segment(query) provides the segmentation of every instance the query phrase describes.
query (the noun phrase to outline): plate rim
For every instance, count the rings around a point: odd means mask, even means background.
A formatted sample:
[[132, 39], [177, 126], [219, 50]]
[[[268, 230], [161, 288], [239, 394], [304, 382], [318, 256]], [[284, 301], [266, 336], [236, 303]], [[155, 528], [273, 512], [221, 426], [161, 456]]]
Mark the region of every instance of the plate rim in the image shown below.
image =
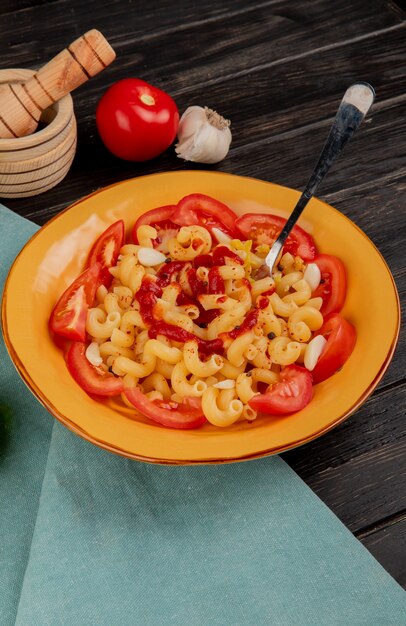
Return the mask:
[[13, 270], [18, 262], [20, 257], [33, 240], [62, 215], [83, 202], [105, 191], [129, 182], [165, 175], [201, 174], [244, 179], [262, 183], [295, 192], [301, 194], [297, 189], [253, 177], [223, 172], [198, 169], [160, 172], [121, 180], [96, 190], [80, 198], [55, 215], [36, 231], [27, 241], [18, 253], [8, 271], [4, 285], [1, 309], [1, 323], [4, 342], [13, 364], [23, 381], [34, 396], [45, 408], [49, 413], [73, 433], [101, 448], [123, 457], [147, 463], [163, 465], [206, 465], [242, 462], [282, 453], [311, 442], [325, 434], [343, 422], [359, 408], [370, 396], [376, 388], [390, 365], [399, 340], [401, 316], [400, 301], [396, 283], [389, 267], [380, 251], [362, 229], [343, 213], [319, 198], [315, 198], [337, 213], [343, 218], [365, 238], [379, 256], [390, 279], [396, 303], [396, 328], [386, 356], [378, 372], [367, 388], [348, 410], [330, 424], [321, 428], [309, 436], [292, 441], [288, 444], [277, 447], [273, 447], [246, 455], [239, 455], [227, 458], [202, 457], [201, 459], [164, 459], [144, 456], [121, 448], [99, 439], [78, 426], [49, 402], [47, 397], [37, 386], [26, 369], [22, 361], [14, 349], [8, 330], [6, 311], [8, 290]]

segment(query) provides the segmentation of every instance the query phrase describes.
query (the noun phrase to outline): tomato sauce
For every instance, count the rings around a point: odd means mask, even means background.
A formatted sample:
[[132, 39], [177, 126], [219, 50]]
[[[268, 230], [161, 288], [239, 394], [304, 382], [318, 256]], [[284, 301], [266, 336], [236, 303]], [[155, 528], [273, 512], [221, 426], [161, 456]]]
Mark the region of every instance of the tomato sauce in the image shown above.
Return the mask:
[[261, 295], [257, 300], [256, 306], [257, 308], [262, 310], [266, 308], [269, 304], [269, 300]]
[[157, 300], [162, 294], [162, 289], [158, 282], [150, 278], [144, 278], [140, 288], [134, 297], [139, 303], [141, 316], [144, 322], [149, 325], [154, 323], [153, 308]]
[[261, 294], [263, 296], [269, 296], [273, 294], [276, 290], [275, 286], [273, 286], [268, 290], [266, 291]]
[[199, 317], [195, 320], [196, 324], [203, 328], [207, 327], [209, 323], [215, 319], [220, 313], [219, 309], [211, 309], [206, 311], [199, 303], [198, 305], [200, 313]]
[[179, 306], [191, 305], [195, 306], [199, 304], [197, 302], [184, 293], [186, 292], [181, 291], [178, 295], [176, 301], [176, 305]]
[[248, 313], [246, 317], [240, 326], [236, 327], [232, 330], [223, 334], [231, 339], [235, 339], [242, 334], [252, 329], [256, 324], [258, 320], [259, 310], [257, 309]]
[[199, 295], [207, 293], [208, 285], [207, 281], [201, 280], [197, 275], [197, 270], [194, 268], [190, 268], [187, 272], [187, 277], [190, 288], [193, 296], [196, 300]]
[[203, 255], [199, 255], [193, 260], [193, 264], [195, 268], [202, 267], [200, 266], [207, 267], [212, 267], [214, 263], [214, 262], [213, 258], [211, 254], [201, 254]]
[[172, 261], [169, 263], [167, 263], [162, 266], [157, 273], [157, 283], [161, 288], [165, 287], [169, 285], [173, 274], [178, 272], [182, 270], [185, 265], [186, 261]]
[[214, 249], [213, 255], [214, 265], [225, 265], [226, 261], [226, 258], [230, 258], [235, 262], [241, 265], [244, 263], [240, 256], [225, 246], [219, 246]]
[[181, 328], [163, 321], [158, 321], [153, 323], [153, 326], [149, 329], [148, 333], [151, 338], [155, 338], [159, 335], [163, 335], [172, 340], [177, 342], [184, 343], [187, 341], [193, 340], [197, 341], [199, 351], [204, 354], [219, 353], [223, 353], [223, 343], [221, 339], [209, 340], [204, 340], [197, 337], [192, 333]]
[[208, 293], [213, 294], [225, 294], [225, 284], [223, 279], [220, 273], [220, 269], [216, 266], [217, 267], [213, 267], [209, 270], [208, 281]]

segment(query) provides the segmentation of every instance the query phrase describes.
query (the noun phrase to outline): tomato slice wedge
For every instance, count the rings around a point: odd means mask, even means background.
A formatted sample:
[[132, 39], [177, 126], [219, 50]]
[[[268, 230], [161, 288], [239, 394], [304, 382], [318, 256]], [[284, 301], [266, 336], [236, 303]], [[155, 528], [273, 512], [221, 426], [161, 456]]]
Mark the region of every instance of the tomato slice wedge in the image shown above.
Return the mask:
[[351, 354], [356, 344], [356, 331], [352, 324], [347, 321], [339, 314], [334, 314], [325, 320], [323, 325], [316, 335], [322, 335], [328, 340], [312, 373], [314, 382], [318, 383], [327, 379], [343, 366]]
[[138, 244], [137, 230], [140, 226], [145, 224], [153, 226], [158, 232], [157, 238], [153, 243], [154, 247], [163, 252], [168, 252], [167, 243], [170, 238], [175, 237], [181, 226], [198, 225], [204, 226], [211, 234], [213, 228], [217, 228], [231, 237], [239, 236], [235, 228], [236, 214], [224, 204], [206, 195], [197, 193], [186, 196], [179, 201], [177, 205], [167, 205], [150, 210], [137, 219], [132, 232], [133, 241]]
[[119, 254], [120, 249], [124, 242], [124, 220], [119, 220], [110, 226], [98, 237], [91, 250], [88, 257], [87, 266], [92, 266], [97, 262], [101, 264], [101, 283], [108, 287], [111, 282], [113, 277], [108, 270], [116, 264]]
[[217, 228], [234, 239], [238, 234], [235, 228], [235, 223], [237, 219], [237, 215], [225, 204], [209, 196], [199, 193], [195, 193], [186, 196], [179, 201], [175, 212], [171, 219], [180, 226], [196, 225], [195, 224], [205, 227], [212, 235], [212, 229]]
[[68, 369], [73, 378], [82, 388], [86, 393], [99, 396], [114, 396], [120, 394], [124, 389], [123, 380], [119, 378], [99, 367], [93, 366], [87, 359], [85, 354], [87, 346], [84, 342], [72, 342], [68, 350], [66, 358]]
[[280, 381], [271, 386], [266, 393], [256, 395], [249, 401], [249, 405], [256, 411], [273, 415], [283, 415], [297, 412], [304, 408], [311, 400], [313, 396], [312, 374], [302, 366], [290, 365], [281, 370]]
[[[284, 218], [276, 215], [248, 213], [237, 219], [235, 226], [239, 231], [243, 238], [253, 241], [254, 248], [262, 244], [272, 245], [277, 238], [287, 220]], [[304, 230], [296, 224], [287, 238], [283, 248], [284, 252], [289, 252], [295, 256], [300, 256], [304, 261], [312, 261], [316, 255], [316, 247], [313, 238]]]
[[207, 421], [202, 411], [200, 398], [185, 398], [182, 403], [167, 401], [151, 400], [137, 387], [126, 388], [124, 392], [127, 399], [141, 414], [164, 426], [179, 429], [193, 429], [201, 426]]
[[176, 236], [180, 228], [180, 226], [172, 221], [172, 217], [176, 209], [176, 205], [166, 205], [148, 211], [139, 217], [136, 221], [133, 228], [132, 235], [133, 241], [138, 245], [137, 230], [141, 225], [149, 225], [153, 227], [157, 230], [158, 236], [153, 242], [154, 247], [164, 253], [168, 252], [167, 244], [168, 240]]
[[85, 327], [88, 308], [92, 305], [97, 287], [100, 285], [101, 267], [101, 263], [95, 263], [81, 274], [63, 293], [56, 304], [51, 314], [49, 322], [49, 327], [52, 332], [65, 338], [77, 341], [85, 341], [86, 331]]
[[345, 266], [340, 259], [332, 255], [320, 254], [314, 259], [314, 263], [319, 267], [321, 274], [321, 281], [317, 289], [313, 292], [312, 297], [320, 297], [324, 300], [321, 309], [321, 314], [325, 317], [333, 313], [339, 312], [343, 306], [345, 301], [347, 288], [347, 282]]

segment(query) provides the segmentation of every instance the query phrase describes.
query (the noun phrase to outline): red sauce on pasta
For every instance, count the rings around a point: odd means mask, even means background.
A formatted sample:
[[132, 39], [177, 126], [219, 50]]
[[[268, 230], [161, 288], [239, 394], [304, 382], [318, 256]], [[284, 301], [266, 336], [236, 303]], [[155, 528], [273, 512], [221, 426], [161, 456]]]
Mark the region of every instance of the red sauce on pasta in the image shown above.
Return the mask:
[[213, 256], [214, 265], [226, 265], [226, 258], [229, 258], [233, 260], [233, 262], [243, 265], [243, 260], [239, 256], [239, 255], [235, 253], [225, 246], [219, 246], [214, 249]]
[[194, 268], [190, 268], [187, 272], [187, 277], [190, 288], [191, 289], [193, 298], [197, 299], [199, 295], [207, 293], [207, 282], [200, 279], [197, 275], [197, 270]]
[[259, 311], [260, 310], [256, 309], [248, 313], [246, 317], [240, 326], [235, 328], [232, 330], [224, 334], [231, 339], [234, 339], [244, 333], [252, 329], [256, 324], [258, 320]]
[[154, 323], [153, 308], [157, 300], [162, 294], [162, 289], [158, 282], [151, 278], [144, 278], [138, 292], [136, 293], [135, 298], [139, 303], [141, 316], [145, 324], [150, 325]]
[[209, 270], [208, 279], [208, 294], [225, 294], [225, 284], [223, 279], [220, 273], [220, 269], [216, 266], [217, 267], [213, 267]]
[[148, 333], [151, 338], [155, 338], [159, 335], [163, 335], [172, 340], [182, 343], [192, 340], [197, 341], [199, 351], [204, 354], [219, 353], [223, 353], [223, 343], [221, 339], [209, 340], [204, 340], [197, 337], [194, 334], [179, 327], [160, 320], [155, 322], [148, 332]]
[[186, 261], [172, 261], [169, 263], [167, 263], [162, 266], [157, 273], [157, 282], [160, 287], [165, 287], [170, 284], [171, 280], [173, 274], [178, 272], [182, 270], [185, 265]]
[[212, 267], [214, 262], [211, 254], [201, 254], [203, 255], [198, 255], [193, 261], [193, 266], [196, 268], [203, 266], [204, 267]]

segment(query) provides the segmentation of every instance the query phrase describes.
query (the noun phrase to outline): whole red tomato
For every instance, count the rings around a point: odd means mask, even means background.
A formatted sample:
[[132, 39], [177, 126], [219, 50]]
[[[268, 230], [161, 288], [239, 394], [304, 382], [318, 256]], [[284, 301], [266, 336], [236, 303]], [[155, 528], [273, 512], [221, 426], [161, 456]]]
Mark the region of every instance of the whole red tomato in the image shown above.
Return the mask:
[[116, 82], [103, 94], [96, 111], [96, 121], [99, 133], [104, 144], [113, 154], [123, 159], [133, 161], [143, 161], [151, 159], [159, 155], [171, 145], [176, 136], [179, 120], [179, 112], [173, 99], [163, 91], [137, 78], [129, 78]]

